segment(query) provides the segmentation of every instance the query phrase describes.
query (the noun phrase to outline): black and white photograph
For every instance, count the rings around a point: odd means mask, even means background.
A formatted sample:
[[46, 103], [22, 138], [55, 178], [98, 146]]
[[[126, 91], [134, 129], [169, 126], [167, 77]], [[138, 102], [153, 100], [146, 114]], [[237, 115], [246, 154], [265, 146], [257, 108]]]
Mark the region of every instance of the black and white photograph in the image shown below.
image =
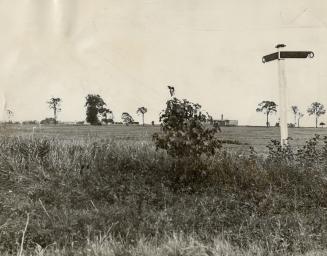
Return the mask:
[[322, 0], [38, 0], [0, 0], [0, 256], [280, 256], [323, 256], [327, 254], [327, 1]]

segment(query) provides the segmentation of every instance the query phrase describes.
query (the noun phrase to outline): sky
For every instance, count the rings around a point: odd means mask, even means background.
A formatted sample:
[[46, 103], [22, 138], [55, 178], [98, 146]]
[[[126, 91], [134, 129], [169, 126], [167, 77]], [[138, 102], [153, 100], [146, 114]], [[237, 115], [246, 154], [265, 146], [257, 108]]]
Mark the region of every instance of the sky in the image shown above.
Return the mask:
[[[159, 114], [169, 96], [168, 85], [175, 87], [177, 97], [198, 103], [217, 120], [223, 113], [225, 118], [238, 120], [240, 125], [265, 125], [265, 116], [255, 111], [257, 104], [264, 100], [272, 100], [278, 104], [278, 81], [277, 62], [261, 63], [262, 56], [274, 52], [276, 43], [287, 44], [286, 50], [312, 50], [316, 56], [312, 59], [285, 60], [288, 91], [289, 121], [294, 121], [290, 105], [297, 105], [303, 113], [313, 101], [319, 101], [327, 107], [327, 1], [321, 0], [127, 0], [0, 0], [0, 107], [14, 111], [14, 120], [40, 120], [53, 115], [45, 102], [52, 97], [61, 97], [63, 101], [59, 121], [85, 121], [85, 95], [90, 94], [100, 94], [114, 114], [116, 121], [120, 121], [121, 112], [130, 112], [138, 122], [142, 118], [136, 114], [137, 107], [146, 106], [148, 111], [145, 116], [145, 122], [158, 121]], [[307, 115], [301, 121], [303, 125], [314, 126], [314, 118]], [[272, 125], [278, 118], [278, 113], [271, 116]], [[8, 118], [1, 110], [1, 120]], [[327, 115], [320, 120], [327, 122]]]

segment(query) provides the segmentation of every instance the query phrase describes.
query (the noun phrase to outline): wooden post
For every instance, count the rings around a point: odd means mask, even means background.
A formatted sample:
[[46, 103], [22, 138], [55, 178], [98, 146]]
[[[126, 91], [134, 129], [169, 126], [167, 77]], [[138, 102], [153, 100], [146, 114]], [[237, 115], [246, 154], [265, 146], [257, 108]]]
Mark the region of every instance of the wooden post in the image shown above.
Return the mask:
[[282, 46], [277, 46], [278, 50], [278, 66], [279, 86], [279, 102], [280, 122], [281, 146], [282, 145], [283, 146], [287, 145], [288, 132], [287, 115], [287, 87], [285, 69], [285, 60], [281, 58], [280, 57], [280, 47], [284, 47]]

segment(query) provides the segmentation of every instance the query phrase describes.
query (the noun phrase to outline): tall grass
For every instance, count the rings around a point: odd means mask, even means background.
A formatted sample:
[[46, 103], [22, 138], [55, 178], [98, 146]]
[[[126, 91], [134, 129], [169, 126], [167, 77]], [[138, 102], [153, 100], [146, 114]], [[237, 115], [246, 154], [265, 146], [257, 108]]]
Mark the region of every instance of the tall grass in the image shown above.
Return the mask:
[[[161, 151], [156, 152], [152, 145], [139, 143], [131, 144], [112, 141], [61, 141], [54, 139], [32, 139], [15, 137], [1, 139], [0, 147], [0, 252], [15, 255], [21, 246], [22, 235], [26, 222], [26, 213], [30, 218], [24, 241], [24, 252], [43, 255], [149, 255], [269, 255], [302, 254], [313, 250], [318, 251], [326, 249], [327, 239], [327, 182], [325, 175], [324, 140], [310, 141], [299, 152], [281, 149], [278, 144], [272, 144], [268, 158], [264, 160], [253, 153], [249, 156], [237, 156], [222, 150], [213, 157], [202, 159], [203, 163], [194, 163], [190, 160], [182, 170], [177, 170], [174, 160]], [[301, 161], [307, 156], [309, 160], [316, 155], [315, 161]]]

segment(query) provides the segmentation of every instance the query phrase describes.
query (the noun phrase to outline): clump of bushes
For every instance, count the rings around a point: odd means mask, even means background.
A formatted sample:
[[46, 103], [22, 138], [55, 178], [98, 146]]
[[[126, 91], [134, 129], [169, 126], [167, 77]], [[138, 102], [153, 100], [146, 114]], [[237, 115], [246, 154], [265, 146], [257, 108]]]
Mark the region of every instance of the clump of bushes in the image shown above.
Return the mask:
[[293, 139], [289, 138], [290, 143], [286, 146], [282, 147], [279, 141], [273, 139], [270, 144], [267, 146], [269, 151], [268, 152], [267, 162], [269, 162], [274, 165], [277, 164], [282, 164], [288, 166], [297, 166], [298, 169], [308, 169], [325, 172], [327, 169], [327, 136], [322, 136], [317, 134], [312, 138], [311, 138], [301, 147], [294, 147], [291, 143]]

